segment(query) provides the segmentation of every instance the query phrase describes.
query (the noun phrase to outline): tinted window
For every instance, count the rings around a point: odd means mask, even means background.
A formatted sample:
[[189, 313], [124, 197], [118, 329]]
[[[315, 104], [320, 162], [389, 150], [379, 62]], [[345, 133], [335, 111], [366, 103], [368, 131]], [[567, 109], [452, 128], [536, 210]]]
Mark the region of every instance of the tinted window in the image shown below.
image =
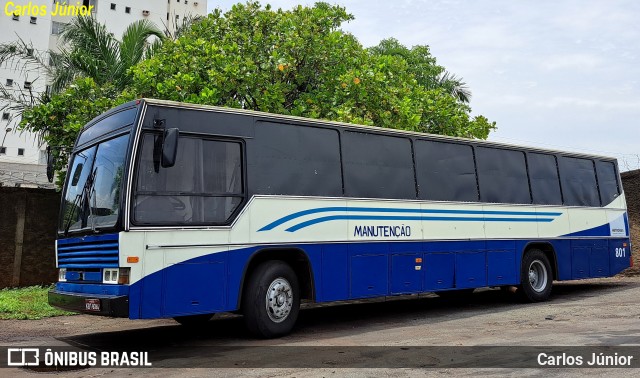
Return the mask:
[[256, 126], [255, 136], [256, 144], [256, 152], [255, 164], [252, 168], [252, 186], [257, 193], [264, 194], [299, 195], [320, 196], [342, 196], [342, 185], [340, 161], [339, 139], [338, 132], [334, 130], [265, 122], [259, 122]]
[[598, 178], [598, 184], [600, 189], [600, 193], [602, 201], [602, 205], [607, 205], [613, 201], [619, 194], [619, 191], [616, 171], [614, 163], [610, 162], [596, 161], [596, 167]]
[[587, 159], [564, 157], [558, 158], [560, 174], [565, 205], [574, 206], [600, 206], [599, 196], [598, 192], [594, 167], [592, 160]]
[[482, 147], [476, 148], [476, 158], [480, 193], [480, 197], [483, 202], [514, 203], [531, 203], [531, 199], [529, 187], [524, 153], [517, 151], [499, 149]]
[[411, 142], [409, 139], [362, 133], [352, 132], [343, 132], [343, 158], [345, 195], [351, 197], [378, 198], [399, 198], [412, 199], [416, 198]]
[[227, 222], [230, 217], [240, 204], [243, 198], [241, 145], [235, 142], [217, 141], [181, 136], [175, 166], [167, 168], [162, 168], [159, 161], [160, 141], [161, 135], [149, 133], [144, 136], [139, 164], [134, 206], [134, 220], [140, 224], [185, 225], [194, 224], [219, 224]]
[[94, 228], [115, 226], [120, 208], [121, 191], [129, 140], [129, 133], [103, 142], [97, 145], [74, 154], [72, 158], [71, 175], [67, 183], [60, 227], [60, 231], [73, 231], [88, 227]]
[[416, 165], [419, 193], [419, 199], [450, 201], [478, 201], [478, 196], [473, 151], [472, 147], [467, 145], [449, 143], [417, 140], [416, 145]]
[[533, 200], [533, 203], [547, 205], [562, 205], [562, 198], [555, 156], [543, 154], [531, 153], [527, 155], [529, 176]]
[[78, 140], [77, 145], [81, 145], [89, 141], [113, 131], [132, 124], [135, 120], [137, 108], [133, 108], [127, 110], [121, 111], [110, 116], [94, 124], [84, 131], [83, 131]]

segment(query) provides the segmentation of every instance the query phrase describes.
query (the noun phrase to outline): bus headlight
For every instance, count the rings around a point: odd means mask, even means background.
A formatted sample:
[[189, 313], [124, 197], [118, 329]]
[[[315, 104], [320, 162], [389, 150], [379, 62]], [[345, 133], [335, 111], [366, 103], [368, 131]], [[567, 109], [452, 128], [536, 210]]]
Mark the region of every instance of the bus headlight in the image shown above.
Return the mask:
[[110, 268], [103, 270], [103, 284], [129, 284], [130, 268]]
[[124, 285], [129, 284], [130, 268], [120, 268], [119, 271], [118, 280], [118, 284]]
[[58, 281], [61, 282], [65, 282], [66, 280], [66, 268], [60, 268], [59, 270], [59, 274]]

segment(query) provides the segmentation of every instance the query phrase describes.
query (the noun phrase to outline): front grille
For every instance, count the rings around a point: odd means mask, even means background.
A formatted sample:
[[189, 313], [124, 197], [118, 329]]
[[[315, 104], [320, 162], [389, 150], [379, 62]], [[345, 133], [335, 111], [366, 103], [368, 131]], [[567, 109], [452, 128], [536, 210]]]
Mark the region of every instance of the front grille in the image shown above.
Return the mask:
[[57, 245], [57, 250], [58, 264], [59, 268], [117, 268], [119, 264], [118, 249], [118, 234], [110, 234], [106, 235], [88, 236], [87, 237], [58, 240]]

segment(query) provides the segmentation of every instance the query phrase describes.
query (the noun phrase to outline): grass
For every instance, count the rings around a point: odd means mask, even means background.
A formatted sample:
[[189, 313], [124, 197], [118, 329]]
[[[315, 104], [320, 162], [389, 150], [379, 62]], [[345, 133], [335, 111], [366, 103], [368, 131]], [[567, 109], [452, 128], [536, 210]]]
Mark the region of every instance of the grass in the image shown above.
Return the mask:
[[0, 319], [40, 319], [50, 317], [68, 315], [73, 315], [74, 313], [63, 311], [52, 307], [48, 304], [47, 293], [51, 287], [34, 286], [29, 287], [6, 289], [0, 290]]

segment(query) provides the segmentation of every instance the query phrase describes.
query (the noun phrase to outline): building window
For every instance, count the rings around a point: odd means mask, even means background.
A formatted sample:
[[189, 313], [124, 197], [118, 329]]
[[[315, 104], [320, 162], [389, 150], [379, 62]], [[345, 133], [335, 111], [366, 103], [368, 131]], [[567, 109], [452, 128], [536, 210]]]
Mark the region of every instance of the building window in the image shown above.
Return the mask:
[[110, 9], [112, 10], [116, 10], [116, 5], [115, 3], [111, 3], [110, 5]]
[[30, 17], [30, 23], [32, 24], [36, 24], [37, 22], [37, 17]]
[[45, 165], [47, 164], [47, 159], [48, 155], [46, 150], [40, 150], [39, 153], [39, 157], [38, 164]]
[[175, 15], [175, 19], [178, 20], [180, 16], [179, 15]]
[[186, 0], [185, 1], [185, 2], [183, 3], [188, 4], [188, 1]]
[[64, 27], [67, 24], [63, 23], [54, 21], [52, 21], [52, 30], [51, 34], [54, 35], [59, 35], [62, 31]]
[[10, 114], [8, 112], [4, 112], [2, 115], [2, 120], [9, 120]]
[[167, 12], [167, 21], [168, 21], [170, 16], [169, 12]]
[[13, 79], [6, 79], [6, 86], [9, 87], [13, 86]]
[[6, 147], [0, 147], [0, 155], [6, 155]]
[[131, 14], [131, 7], [125, 7], [125, 13], [129, 14], [130, 12]]
[[18, 156], [24, 156], [25, 149], [23, 148], [18, 148]]
[[25, 81], [24, 84], [24, 88], [27, 89], [31, 89], [32, 84], [33, 83], [29, 81]]
[[15, 21], [19, 21], [19, 15], [15, 13], [14, 12], [12, 19]]

